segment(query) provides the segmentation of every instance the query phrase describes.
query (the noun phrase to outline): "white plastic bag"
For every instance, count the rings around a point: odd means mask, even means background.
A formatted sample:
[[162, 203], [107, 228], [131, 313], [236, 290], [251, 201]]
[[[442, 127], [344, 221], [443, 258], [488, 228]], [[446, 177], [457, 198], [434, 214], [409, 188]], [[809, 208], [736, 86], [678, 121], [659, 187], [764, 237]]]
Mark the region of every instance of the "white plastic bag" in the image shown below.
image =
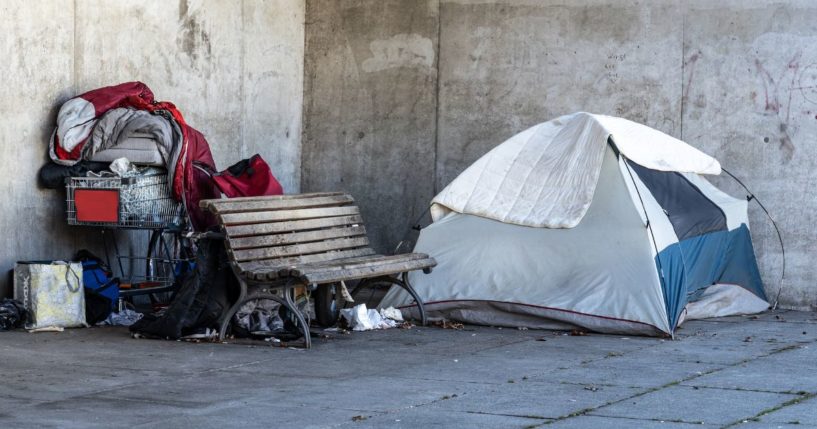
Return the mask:
[[352, 308], [341, 310], [341, 316], [345, 318], [353, 331], [365, 331], [379, 329], [387, 329], [396, 327], [397, 323], [392, 318], [384, 317], [376, 310], [367, 308], [365, 304], [360, 304]]
[[20, 262], [15, 266], [14, 275], [14, 298], [22, 302], [28, 313], [25, 328], [29, 330], [41, 330], [48, 328], [86, 327], [84, 293], [82, 275], [83, 270], [81, 263], [70, 263], [58, 261], [49, 263], [37, 262]]

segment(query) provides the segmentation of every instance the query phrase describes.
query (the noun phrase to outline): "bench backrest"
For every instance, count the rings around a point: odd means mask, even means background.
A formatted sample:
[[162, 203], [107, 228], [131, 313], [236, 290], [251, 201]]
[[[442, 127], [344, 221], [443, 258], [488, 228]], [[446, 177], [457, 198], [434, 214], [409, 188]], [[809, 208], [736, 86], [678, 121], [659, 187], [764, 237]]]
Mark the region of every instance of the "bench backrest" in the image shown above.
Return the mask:
[[231, 262], [235, 263], [241, 271], [249, 271], [262, 267], [285, 266], [370, 255], [375, 253], [370, 247], [359, 209], [350, 195], [342, 193], [314, 193], [309, 194], [238, 198], [202, 201], [200, 206], [216, 216], [226, 236], [226, 243]]

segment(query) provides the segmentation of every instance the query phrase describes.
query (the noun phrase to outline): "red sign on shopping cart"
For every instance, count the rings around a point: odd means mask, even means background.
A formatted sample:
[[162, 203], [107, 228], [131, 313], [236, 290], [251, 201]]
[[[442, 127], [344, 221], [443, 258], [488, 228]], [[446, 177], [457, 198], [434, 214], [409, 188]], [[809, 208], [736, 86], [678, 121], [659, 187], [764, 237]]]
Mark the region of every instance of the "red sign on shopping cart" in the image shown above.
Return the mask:
[[119, 190], [83, 189], [76, 189], [74, 195], [77, 221], [82, 222], [109, 222], [116, 223], [119, 219]]

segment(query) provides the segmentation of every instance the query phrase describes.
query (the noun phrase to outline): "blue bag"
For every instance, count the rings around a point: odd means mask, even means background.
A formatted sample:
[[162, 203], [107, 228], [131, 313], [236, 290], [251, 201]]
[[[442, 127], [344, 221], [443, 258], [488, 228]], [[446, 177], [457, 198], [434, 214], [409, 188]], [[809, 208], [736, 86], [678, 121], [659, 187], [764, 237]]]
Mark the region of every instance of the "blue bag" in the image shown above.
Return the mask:
[[81, 261], [83, 269], [83, 280], [84, 286], [89, 292], [106, 297], [110, 300], [112, 310], [116, 309], [119, 298], [119, 278], [112, 278], [112, 274], [101, 260], [86, 251], [81, 251], [76, 259]]

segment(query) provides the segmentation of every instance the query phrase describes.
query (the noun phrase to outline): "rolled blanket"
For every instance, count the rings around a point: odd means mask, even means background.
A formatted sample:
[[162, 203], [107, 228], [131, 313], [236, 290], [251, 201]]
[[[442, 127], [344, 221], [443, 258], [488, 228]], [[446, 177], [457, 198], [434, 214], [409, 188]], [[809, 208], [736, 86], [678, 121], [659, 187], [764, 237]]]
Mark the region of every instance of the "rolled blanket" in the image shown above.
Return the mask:
[[180, 149], [183, 141], [183, 136], [180, 128], [176, 122], [160, 114], [129, 108], [116, 108], [105, 113], [100, 119], [94, 128], [89, 141], [84, 147], [82, 153], [82, 158], [93, 161], [110, 162], [115, 159], [124, 157], [135, 164], [167, 167], [172, 169], [173, 165], [168, 165]]

